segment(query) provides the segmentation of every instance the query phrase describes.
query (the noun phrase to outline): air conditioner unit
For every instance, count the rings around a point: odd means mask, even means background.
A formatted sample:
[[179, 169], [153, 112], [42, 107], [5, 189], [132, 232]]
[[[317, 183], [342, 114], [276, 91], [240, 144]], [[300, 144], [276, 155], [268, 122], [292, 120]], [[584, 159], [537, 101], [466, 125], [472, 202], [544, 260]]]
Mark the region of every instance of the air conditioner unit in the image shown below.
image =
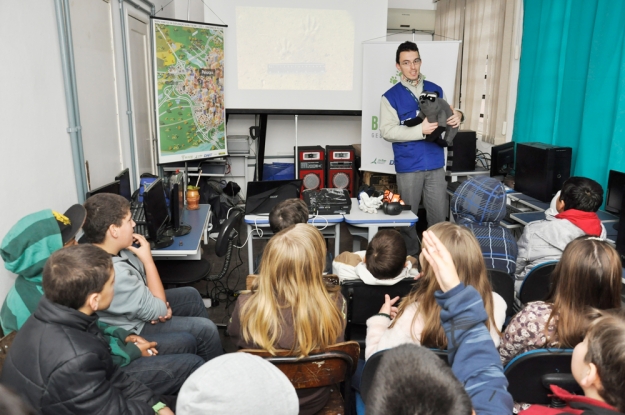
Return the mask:
[[416, 30], [434, 32], [435, 20], [436, 10], [405, 9], [389, 8], [387, 16], [387, 30], [407, 30], [414, 29]]

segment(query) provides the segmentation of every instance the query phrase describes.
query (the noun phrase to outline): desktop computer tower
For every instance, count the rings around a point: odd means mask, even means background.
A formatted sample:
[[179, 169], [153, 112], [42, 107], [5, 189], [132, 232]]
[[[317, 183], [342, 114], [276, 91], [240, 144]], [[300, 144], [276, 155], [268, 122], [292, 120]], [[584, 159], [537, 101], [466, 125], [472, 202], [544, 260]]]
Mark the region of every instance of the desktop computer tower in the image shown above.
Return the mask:
[[468, 131], [458, 131], [454, 138], [452, 146], [448, 147], [447, 160], [447, 170], [454, 172], [467, 172], [475, 170], [476, 148], [476, 140], [477, 142], [476, 132], [467, 130]]
[[515, 178], [515, 190], [523, 193], [529, 196], [544, 202], [550, 202], [554, 194], [561, 189], [562, 185], [570, 176], [572, 153], [572, 147], [562, 147], [539, 143], [518, 143], [516, 147]]

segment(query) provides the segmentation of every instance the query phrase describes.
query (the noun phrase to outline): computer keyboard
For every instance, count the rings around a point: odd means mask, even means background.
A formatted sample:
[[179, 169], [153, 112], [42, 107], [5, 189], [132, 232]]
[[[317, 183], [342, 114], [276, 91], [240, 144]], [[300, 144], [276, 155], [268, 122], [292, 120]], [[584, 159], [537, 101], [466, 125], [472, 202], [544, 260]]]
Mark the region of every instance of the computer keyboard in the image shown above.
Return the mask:
[[135, 223], [138, 224], [146, 224], [145, 213], [144, 207], [140, 205], [138, 206], [131, 207], [132, 218]]
[[148, 232], [147, 225], [143, 224], [137, 224], [136, 226], [135, 224], [134, 232], [143, 236], [147, 239], [149, 238]]
[[506, 204], [506, 214], [503, 219], [505, 221], [509, 223], [513, 223], [517, 221], [511, 218], [511, 214], [521, 213], [527, 211], [516, 207], [510, 204]]

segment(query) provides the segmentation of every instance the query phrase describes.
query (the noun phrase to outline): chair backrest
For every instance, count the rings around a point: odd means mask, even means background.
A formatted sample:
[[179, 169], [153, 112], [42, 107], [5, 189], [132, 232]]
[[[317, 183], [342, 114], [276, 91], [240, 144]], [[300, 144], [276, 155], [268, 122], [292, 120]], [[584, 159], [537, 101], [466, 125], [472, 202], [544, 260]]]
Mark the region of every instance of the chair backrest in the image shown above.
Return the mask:
[[397, 296], [404, 297], [409, 293], [414, 285], [419, 282], [411, 278], [407, 278], [391, 286], [382, 286], [368, 285], [360, 280], [351, 280], [343, 281], [341, 287], [341, 291], [347, 300], [347, 325], [345, 335], [345, 340], [356, 340], [363, 345], [366, 331], [366, 320], [379, 312], [380, 308], [384, 302], [385, 294], [389, 294], [392, 299]]
[[265, 350], [243, 349], [238, 351], [256, 355], [264, 358], [279, 368], [289, 379], [296, 389], [312, 388], [332, 385], [345, 381], [351, 381], [351, 377], [356, 370], [360, 348], [357, 342], [349, 341], [330, 346], [324, 351], [313, 351], [309, 356], [301, 358], [290, 355], [290, 350], [278, 350], [274, 356]]
[[[328, 286], [335, 286], [339, 285], [339, 279], [337, 275], [333, 274], [326, 274], [328, 275], [323, 275], [323, 279], [325, 284]], [[246, 290], [251, 290], [254, 284], [254, 283], [258, 277], [259, 276], [255, 274], [251, 274], [246, 277]]]
[[537, 265], [528, 272], [520, 288], [519, 299], [523, 305], [535, 301], [540, 301], [545, 300], [549, 292], [551, 285], [551, 274], [559, 261], [550, 261]]
[[17, 332], [14, 331], [9, 334], [5, 336], [0, 338], [0, 375], [6, 358], [8, 354], [9, 349], [13, 342], [16, 336]]
[[514, 315], [514, 279], [511, 275], [500, 269], [487, 269], [488, 276], [493, 292], [497, 293], [503, 298], [507, 305], [506, 314], [509, 317]]
[[216, 241], [215, 252], [218, 257], [223, 257], [230, 250], [234, 240], [238, 235], [238, 228], [243, 217], [242, 210], [233, 208], [227, 220], [226, 219], [222, 225]]
[[571, 367], [572, 349], [536, 349], [517, 356], [506, 365], [504, 373], [509, 383], [508, 389], [515, 402], [546, 405], [551, 402], [549, 385], [554, 384], [564, 388], [570, 392], [584, 394], [571, 375]]

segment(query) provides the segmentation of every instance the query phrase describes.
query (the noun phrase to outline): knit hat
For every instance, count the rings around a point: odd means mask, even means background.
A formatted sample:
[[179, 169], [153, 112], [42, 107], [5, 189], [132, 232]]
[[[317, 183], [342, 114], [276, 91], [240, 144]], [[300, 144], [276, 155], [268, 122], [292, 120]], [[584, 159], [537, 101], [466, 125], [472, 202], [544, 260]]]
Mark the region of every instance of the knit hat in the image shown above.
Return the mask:
[[506, 215], [506, 192], [502, 183], [494, 178], [482, 176], [472, 177], [465, 181], [458, 187], [451, 200], [450, 208], [456, 219], [457, 222], [462, 222], [463, 219], [480, 224], [490, 222], [499, 222]]
[[250, 415], [297, 415], [299, 411], [299, 402], [294, 388], [288, 379], [277, 367], [260, 357], [245, 353], [229, 353], [213, 359], [206, 363], [192, 374], [184, 383], [179, 393], [176, 408], [176, 415], [202, 415], [207, 414], [216, 415], [227, 414]]
[[60, 230], [63, 244], [67, 243], [70, 240], [76, 235], [84, 223], [86, 216], [86, 210], [81, 204], [75, 204], [68, 209], [63, 215], [58, 212], [52, 211]]

